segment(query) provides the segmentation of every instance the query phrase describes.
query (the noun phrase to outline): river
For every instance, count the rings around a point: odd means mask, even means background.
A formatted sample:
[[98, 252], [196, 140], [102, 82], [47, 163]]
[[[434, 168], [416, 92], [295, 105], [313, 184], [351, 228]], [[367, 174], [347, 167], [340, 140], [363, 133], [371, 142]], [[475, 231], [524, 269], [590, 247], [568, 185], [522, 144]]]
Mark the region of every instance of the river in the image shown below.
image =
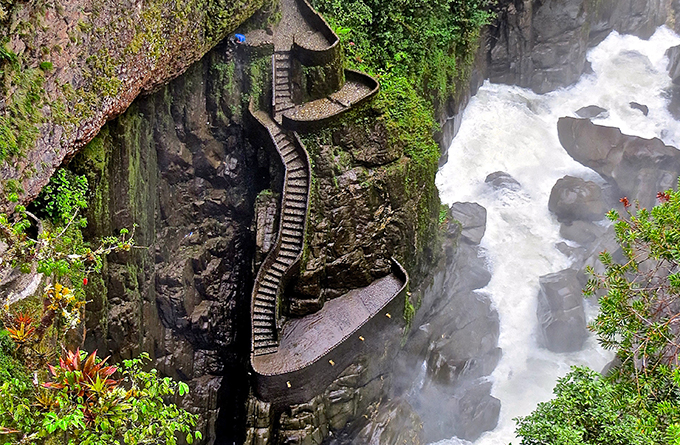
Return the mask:
[[[557, 120], [563, 116], [575, 116], [574, 112], [583, 106], [597, 105], [608, 110], [609, 117], [593, 121], [600, 125], [619, 127], [623, 133], [649, 138], [658, 136], [667, 144], [680, 148], [680, 126], [667, 111], [668, 89], [671, 84], [664, 55], [667, 48], [680, 44], [680, 36], [661, 26], [649, 41], [614, 33], [587, 54], [594, 73], [584, 75], [576, 85], [542, 95], [517, 87], [485, 83], [464, 112], [461, 128], [449, 150], [449, 161], [438, 171], [437, 182], [443, 202], [474, 201], [486, 207], [488, 214], [487, 229], [482, 245], [492, 272], [490, 284], [480, 291], [489, 294], [500, 316], [500, 346], [503, 351], [502, 359], [491, 377], [494, 384], [492, 394], [502, 402], [499, 424], [496, 429], [484, 434], [474, 445], [505, 445], [520, 442], [514, 437], [515, 417], [529, 414], [539, 402], [550, 399], [555, 382], [574, 365], [585, 365], [599, 371], [614, 357], [611, 352], [602, 350], [591, 335], [582, 351], [574, 353], [554, 353], [539, 347], [536, 311], [540, 276], [561, 270], [570, 265], [570, 259], [556, 249], [555, 244], [561, 241], [558, 221], [548, 210], [548, 199], [554, 183], [566, 174], [602, 183], [597, 174], [573, 160], [560, 145], [557, 134]], [[494, 190], [484, 182], [487, 175], [497, 171], [507, 172], [522, 185], [519, 190]], [[648, 117], [628, 105], [633, 101], [649, 106]], [[453, 438], [436, 445], [458, 445], [466, 442]], [[597, 312], [591, 301], [586, 306], [590, 318]]]

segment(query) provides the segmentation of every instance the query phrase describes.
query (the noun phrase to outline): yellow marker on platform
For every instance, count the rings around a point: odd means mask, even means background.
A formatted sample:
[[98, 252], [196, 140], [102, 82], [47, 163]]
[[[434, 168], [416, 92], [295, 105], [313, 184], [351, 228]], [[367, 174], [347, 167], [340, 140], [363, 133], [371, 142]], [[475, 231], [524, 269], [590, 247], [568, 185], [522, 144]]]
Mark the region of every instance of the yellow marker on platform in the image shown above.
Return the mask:
[[329, 362], [331, 365], [332, 366], [336, 365], [335, 364], [333, 360], [329, 360]]
[[288, 388], [291, 388], [292, 387], [290, 382], [288, 380], [286, 383]]
[[363, 336], [359, 336], [359, 338], [362, 342], [363, 341], [365, 340]]
[[386, 316], [391, 319], [391, 315], [388, 313], [386, 313]]

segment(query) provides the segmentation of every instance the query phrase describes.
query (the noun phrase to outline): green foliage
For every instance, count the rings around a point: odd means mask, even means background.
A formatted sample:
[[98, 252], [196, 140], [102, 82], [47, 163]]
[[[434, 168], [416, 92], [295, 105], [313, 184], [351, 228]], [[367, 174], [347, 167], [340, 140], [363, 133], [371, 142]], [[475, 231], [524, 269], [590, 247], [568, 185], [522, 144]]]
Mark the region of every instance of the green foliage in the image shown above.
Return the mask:
[[592, 276], [584, 290], [587, 296], [600, 295], [600, 311], [591, 328], [604, 348], [615, 350], [620, 363], [605, 377], [599, 378], [592, 371], [578, 370], [561, 380], [555, 391], [557, 399], [542, 405], [528, 417], [520, 420], [518, 432], [524, 445], [545, 444], [665, 444], [680, 445], [680, 369], [678, 365], [680, 338], [680, 276], [680, 193], [670, 190], [657, 194], [660, 203], [651, 210], [639, 209], [632, 214], [627, 198], [622, 199], [626, 212], [624, 216], [613, 210], [607, 215], [615, 224], [616, 237], [626, 257], [623, 264], [616, 263], [610, 253], [604, 252], [599, 256], [606, 269], [602, 275], [590, 270]]
[[28, 378], [24, 367], [14, 356], [14, 352], [16, 351], [16, 347], [6, 330], [0, 330], [0, 384], [13, 378], [18, 378], [22, 380], [27, 380]]
[[539, 404], [536, 410], [529, 416], [518, 419], [517, 435], [523, 437], [521, 445], [580, 445], [584, 444], [613, 445], [631, 445], [654, 444], [651, 438], [637, 429], [637, 420], [635, 416], [624, 411], [630, 398], [622, 398], [613, 384], [590, 369], [574, 368], [566, 377], [559, 379], [554, 391], [555, 399]]
[[[172, 403], [165, 402], [169, 398], [186, 396], [189, 387], [184, 383], [159, 377], [156, 370], [145, 371], [144, 367], [149, 361], [148, 355], [143, 354], [138, 358], [125, 361], [117, 367], [107, 366], [93, 354], [89, 356], [78, 351], [61, 360], [58, 368], [52, 368], [52, 374], [60, 383], [46, 382], [47, 373], [43, 370], [36, 372], [37, 383], [14, 378], [0, 384], [0, 442], [6, 445], [28, 443], [41, 445], [54, 444], [72, 445], [81, 444], [93, 445], [118, 444], [176, 444], [179, 436], [190, 443], [201, 438], [201, 433], [191, 431], [198, 418]], [[117, 371], [119, 379], [114, 381], [107, 377]]]
[[406, 78], [410, 84], [415, 86], [419, 95], [428, 99], [438, 106], [443, 105], [447, 95], [453, 92], [455, 81], [465, 78], [476, 47], [479, 29], [491, 19], [489, 7], [493, 0], [438, 0], [426, 2], [410, 0], [396, 2], [387, 0], [316, 0], [312, 3], [327, 18], [342, 40], [350, 65], [378, 75], [389, 73]]
[[[87, 201], [86, 197], [88, 189], [88, 179], [84, 176], [78, 176], [64, 168], [57, 170], [48, 183], [41, 191], [37, 198], [33, 201], [31, 208], [35, 209], [38, 216], [47, 216], [53, 223], [65, 224], [70, 220], [82, 209], [87, 208]], [[80, 219], [79, 223], [84, 223]]]

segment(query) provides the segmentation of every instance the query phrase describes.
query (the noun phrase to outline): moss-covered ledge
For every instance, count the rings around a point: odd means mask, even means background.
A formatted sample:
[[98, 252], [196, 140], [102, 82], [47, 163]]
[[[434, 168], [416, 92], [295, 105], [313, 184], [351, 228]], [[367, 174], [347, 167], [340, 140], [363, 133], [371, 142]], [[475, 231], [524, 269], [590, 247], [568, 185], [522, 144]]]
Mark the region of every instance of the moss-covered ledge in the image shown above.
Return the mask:
[[149, 0], [108, 1], [104, 0], [57, 0], [49, 3], [18, 1], [0, 10], [0, 70], [3, 81], [0, 85], [0, 183], [3, 190], [0, 210], [8, 210], [7, 192], [16, 192], [20, 201], [27, 201], [36, 195], [58, 166], [71, 157], [98, 133], [103, 124], [122, 113], [140, 93], [149, 92], [179, 75], [220, 41], [258, 11], [273, 8], [274, 0], [179, 0], [172, 2]]

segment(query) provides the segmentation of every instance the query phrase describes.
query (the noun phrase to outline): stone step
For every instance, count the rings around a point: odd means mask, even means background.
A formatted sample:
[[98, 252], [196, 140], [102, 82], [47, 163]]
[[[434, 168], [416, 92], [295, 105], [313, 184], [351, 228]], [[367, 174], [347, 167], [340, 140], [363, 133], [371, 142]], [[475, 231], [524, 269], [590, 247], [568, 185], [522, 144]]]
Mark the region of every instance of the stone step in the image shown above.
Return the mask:
[[283, 220], [286, 223], [294, 224], [299, 225], [301, 231], [302, 227], [303, 222], [304, 224], [304, 219], [306, 215], [306, 210], [298, 210], [296, 213], [295, 209], [288, 208], [285, 212]]
[[278, 346], [271, 346], [267, 347], [258, 348], [252, 353], [256, 356], [266, 355], [269, 354], [278, 352]]
[[253, 334], [269, 334], [273, 332], [274, 330], [274, 326], [272, 325], [268, 325], [267, 327], [263, 327], [257, 326], [259, 327], [253, 327]]
[[273, 314], [257, 314], [253, 315], [253, 323], [257, 323], [257, 326], [265, 326], [263, 327], [273, 326], [275, 318]]
[[300, 242], [302, 241], [301, 237], [297, 237], [283, 236], [281, 241], [283, 246], [284, 244], [289, 246], [293, 246], [297, 249], [299, 249], [302, 243]]
[[278, 287], [280, 283], [280, 279], [279, 278], [274, 276], [267, 273], [263, 278], [263, 284], [265, 283], [269, 283], [273, 286]]
[[254, 339], [255, 343], [260, 344], [268, 342], [275, 342], [275, 338], [273, 334], [274, 333], [270, 334], [259, 334], [254, 336]]
[[298, 207], [286, 206], [284, 210], [284, 215], [286, 216], [290, 216], [296, 220], [298, 221], [306, 216], [306, 206], [302, 207], [304, 208]]
[[295, 179], [302, 178], [307, 178], [307, 173], [306, 169], [298, 169], [300, 170], [295, 170], [289, 173], [289, 178]]
[[271, 268], [267, 271], [267, 273], [280, 278], [283, 274], [279, 271]]
[[297, 233], [301, 233], [303, 228], [303, 226], [301, 223], [293, 221], [289, 221], [284, 218], [282, 225], [285, 228], [292, 231], [296, 231]]
[[256, 307], [253, 310], [253, 314], [256, 316], [265, 316], [274, 317], [275, 313], [274, 307], [270, 308], [266, 308]]
[[289, 265], [277, 262], [276, 262], [272, 265], [272, 269], [274, 269], [279, 271], [283, 274], [284, 273], [288, 270], [288, 266]]
[[300, 245], [296, 243], [290, 243], [282, 242], [281, 246], [281, 250], [283, 250], [298, 253], [300, 252]]
[[291, 186], [303, 188], [307, 191], [308, 185], [306, 178], [300, 179], [290, 179], [290, 177], [286, 183], [287, 187]]
[[287, 193], [291, 193], [302, 194], [307, 195], [307, 188], [305, 187], [294, 184], [287, 184], [285, 188], [285, 192]]
[[286, 135], [282, 133], [274, 136], [274, 139], [277, 144], [277, 145], [281, 143], [283, 142], [281, 141], [287, 140], [287, 135]]
[[267, 295], [276, 296], [277, 290], [266, 287], [260, 286], [259, 290], [258, 288], [258, 293], [264, 294]]
[[295, 107], [295, 103], [294, 105], [292, 102], [289, 102], [285, 103], [278, 103], [274, 106], [276, 106], [276, 111], [278, 112], [282, 112], [286, 111]]
[[295, 145], [291, 143], [290, 145], [285, 147], [280, 150], [282, 155], [286, 156], [292, 153], [295, 153], [297, 156], [297, 151]]
[[293, 150], [291, 150], [284, 154], [282, 151], [283, 158], [285, 163], [288, 163], [294, 160], [300, 158], [297, 152], [293, 147]]
[[[274, 321], [273, 316], [271, 319], [267, 320], [253, 320], [252, 324], [253, 324], [254, 327], [264, 329], [270, 329], [274, 327]], [[266, 331], [264, 332], [259, 332], [262, 333], [266, 333]]]
[[267, 289], [268, 291], [272, 291], [276, 292], [278, 289], [278, 283], [273, 283], [266, 281], [263, 280], [260, 285], [260, 289]]
[[283, 241], [287, 238], [301, 239], [301, 234], [300, 232], [296, 230], [282, 229], [282, 237], [283, 235], [282, 241]]
[[286, 206], [294, 208], [303, 209], [307, 210], [306, 209], [307, 205], [306, 204], [306, 200], [302, 202], [288, 199], [286, 199]]
[[276, 299], [275, 297], [262, 294], [260, 294], [255, 298], [254, 305], [255, 306], [261, 307], [267, 309], [272, 308], [274, 307], [276, 303]]
[[281, 250], [278, 255], [276, 261], [288, 267], [294, 262], [295, 258], [296, 257], [290, 257], [287, 255], [283, 255]]
[[286, 194], [286, 198], [295, 201], [307, 203], [307, 196], [306, 194], [302, 194], [290, 192]]

